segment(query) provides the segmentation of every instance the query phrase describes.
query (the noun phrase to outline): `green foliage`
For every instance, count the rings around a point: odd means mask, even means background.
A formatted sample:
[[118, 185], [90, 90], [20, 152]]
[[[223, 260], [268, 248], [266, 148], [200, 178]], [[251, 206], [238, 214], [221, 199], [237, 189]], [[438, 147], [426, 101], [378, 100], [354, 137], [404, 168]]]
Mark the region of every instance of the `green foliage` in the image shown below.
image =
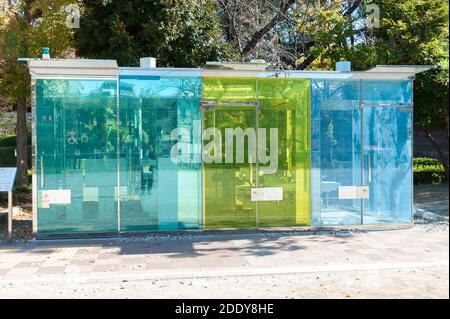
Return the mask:
[[24, 1], [10, 2], [5, 12], [0, 18], [0, 94], [11, 98], [14, 102], [20, 97], [29, 96], [30, 89], [29, 88], [30, 83], [28, 70], [24, 63], [17, 63], [18, 57], [40, 57], [40, 52], [42, 47], [49, 47], [52, 57], [63, 57], [68, 54], [71, 47], [72, 36], [73, 30], [68, 28], [66, 24], [67, 13], [63, 9], [68, 4], [76, 2], [68, 0], [41, 0], [39, 1]]
[[219, 60], [230, 54], [230, 47], [222, 39], [222, 32], [218, 18], [216, 2], [212, 0], [142, 0], [136, 1], [97, 0], [93, 1], [84, 1], [84, 12], [80, 21], [80, 27], [76, 35], [76, 45], [78, 54], [85, 57], [96, 58], [115, 58], [120, 66], [138, 66], [140, 57], [152, 56], [156, 58], [159, 66], [186, 67], [199, 67], [209, 60]]
[[445, 127], [448, 120], [449, 97], [448, 95], [449, 79], [448, 58], [446, 66], [445, 63], [441, 63], [437, 69], [418, 74], [414, 86], [414, 103], [415, 101], [414, 117], [415, 125], [426, 128], [430, 128]]
[[[16, 135], [7, 135], [3, 136], [0, 136], [0, 147], [15, 147], [16, 145]], [[28, 145], [31, 145], [31, 133], [28, 133], [27, 137]]]
[[447, 178], [443, 166], [439, 160], [433, 158], [421, 157], [413, 158], [414, 185], [427, 184], [441, 184], [446, 182]]
[[413, 171], [416, 172], [425, 172], [423, 171], [430, 172], [444, 172], [444, 168], [442, 164], [436, 159], [424, 157], [413, 158]]
[[[31, 183], [26, 185], [20, 185], [14, 186], [13, 191], [13, 205], [18, 205], [26, 203], [29, 204], [31, 203], [32, 187]], [[0, 195], [0, 206], [7, 207], [8, 203], [8, 196], [7, 192], [1, 192]]]
[[[352, 61], [352, 65], [355, 70], [364, 70], [372, 67], [377, 64], [427, 64], [436, 65], [448, 58], [448, 4], [443, 0], [389, 0], [363, 1], [361, 7], [353, 13], [351, 17], [343, 16], [342, 12], [347, 8], [347, 0], [331, 0], [328, 4], [315, 7], [313, 11], [313, 18], [307, 23], [302, 24], [297, 31], [302, 32], [312, 39], [314, 44], [309, 52], [323, 61], [328, 61], [328, 65], [319, 66], [333, 68], [335, 61], [346, 60]], [[370, 3], [376, 4], [380, 10], [380, 28], [369, 28], [364, 21], [366, 17], [365, 8]]]
[[[297, 31], [306, 35], [311, 41], [312, 45], [309, 49], [309, 53], [317, 59], [309, 66], [315, 68], [326, 68], [333, 69], [335, 61], [346, 60], [351, 61], [353, 70], [365, 70], [373, 67], [378, 64], [392, 64], [429, 65], [438, 66], [437, 69], [418, 74], [414, 86], [414, 125], [424, 131], [430, 142], [436, 149], [448, 174], [448, 150], [444, 150], [433, 135], [431, 129], [442, 128], [448, 137], [448, 112], [449, 104], [448, 93], [449, 79], [448, 62], [449, 58], [448, 45], [448, 2], [443, 0], [387, 0], [363, 1], [359, 9], [354, 11], [351, 16], [342, 14], [348, 7], [348, 0], [331, 0], [326, 2], [318, 1], [311, 13], [311, 18], [300, 25]], [[367, 23], [365, 10], [370, 3], [379, 6], [380, 20], [379, 27], [373, 27]], [[302, 17], [302, 13], [298, 13], [298, 17]]]
[[417, 172], [414, 172], [414, 185], [431, 184], [441, 184], [446, 183], [448, 182], [448, 178], [447, 178], [445, 173], [443, 172], [436, 172], [421, 171]]

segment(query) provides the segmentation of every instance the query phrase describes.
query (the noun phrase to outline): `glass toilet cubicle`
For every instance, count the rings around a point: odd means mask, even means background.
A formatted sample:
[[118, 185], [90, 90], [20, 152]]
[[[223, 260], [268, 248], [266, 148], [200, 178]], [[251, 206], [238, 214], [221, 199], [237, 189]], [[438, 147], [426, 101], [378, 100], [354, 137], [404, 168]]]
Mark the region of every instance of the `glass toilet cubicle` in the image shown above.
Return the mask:
[[80, 74], [73, 74], [75, 68], [66, 69], [64, 62], [56, 61], [53, 70], [48, 62], [41, 68], [38, 61], [32, 72], [54, 73], [33, 75], [33, 145], [35, 233], [44, 234], [137, 232], [159, 230], [213, 229], [410, 223], [412, 215], [412, 79], [370, 79], [357, 73], [324, 73], [285, 71], [257, 71], [247, 72], [170, 68], [109, 68], [89, 68], [89, 63], [102, 66], [103, 61], [85, 62]]
[[391, 80], [312, 80], [312, 110], [311, 114], [312, 128], [312, 205], [313, 225], [345, 225], [395, 223], [410, 223], [412, 216], [412, 81], [408, 80], [397, 81]]
[[36, 99], [35, 118], [36, 149], [34, 158], [36, 171], [37, 205], [38, 213], [36, 222], [40, 233], [93, 232], [117, 232], [117, 163], [117, 139], [118, 133], [116, 125], [117, 109], [117, 80], [112, 78], [99, 80], [93, 79], [37, 79], [35, 83], [35, 95]]
[[204, 77], [202, 95], [204, 138], [204, 151], [207, 155], [204, 159], [204, 227], [209, 228], [242, 228], [309, 225], [309, 84], [307, 80], [263, 77], [229, 77]]
[[201, 158], [201, 112], [199, 108], [201, 87], [201, 79], [198, 71], [190, 70], [179, 72], [141, 72], [137, 74], [131, 70], [121, 70], [119, 90], [120, 100], [120, 186], [121, 190], [120, 201], [120, 231], [129, 231], [193, 229], [202, 227], [201, 198], [202, 170]]

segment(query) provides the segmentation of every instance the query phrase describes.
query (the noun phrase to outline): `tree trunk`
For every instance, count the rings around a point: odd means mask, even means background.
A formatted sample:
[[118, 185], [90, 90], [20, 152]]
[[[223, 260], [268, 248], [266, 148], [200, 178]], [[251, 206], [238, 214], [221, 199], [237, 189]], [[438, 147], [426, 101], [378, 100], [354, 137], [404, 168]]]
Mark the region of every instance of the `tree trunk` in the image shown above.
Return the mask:
[[448, 156], [446, 156], [445, 152], [439, 144], [436, 139], [433, 135], [430, 129], [422, 127], [423, 132], [424, 130], [425, 135], [429, 140], [430, 141], [432, 146], [436, 149], [439, 158], [444, 168], [447, 179], [448, 181], [449, 179], [449, 162]]
[[22, 96], [18, 99], [17, 108], [17, 116], [16, 139], [17, 158], [16, 162], [17, 170], [16, 181], [16, 185], [24, 185], [28, 184], [28, 176], [27, 171], [28, 167], [27, 162], [27, 138], [26, 113], [27, 108], [26, 105], [26, 98]]

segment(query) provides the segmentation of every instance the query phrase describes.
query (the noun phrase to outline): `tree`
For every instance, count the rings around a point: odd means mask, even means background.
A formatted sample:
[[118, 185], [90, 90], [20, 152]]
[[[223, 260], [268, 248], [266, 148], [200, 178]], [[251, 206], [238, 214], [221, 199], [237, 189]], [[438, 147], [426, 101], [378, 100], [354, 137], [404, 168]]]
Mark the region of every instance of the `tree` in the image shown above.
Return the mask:
[[243, 61], [247, 61], [253, 58], [263, 59], [275, 66], [287, 68], [289, 65], [294, 64], [296, 59], [292, 59], [292, 53], [289, 49], [291, 43], [295, 37], [294, 29], [290, 23], [293, 21], [292, 16], [292, 10], [296, 3], [296, 0], [272, 0], [268, 1], [262, 0], [217, 0], [220, 7], [219, 14], [220, 15], [226, 41], [232, 44], [239, 60]]
[[227, 59], [229, 51], [227, 44], [222, 40], [222, 35], [217, 13], [217, 4], [211, 0], [153, 0], [125, 1], [113, 0], [109, 1], [95, 0], [93, 1], [84, 1], [83, 12], [80, 22], [80, 28], [76, 34], [76, 43], [77, 55], [94, 58], [115, 58], [121, 66], [135, 66], [139, 64], [139, 57], [154, 56], [159, 66], [186, 67], [199, 67], [209, 60]]
[[2, 10], [0, 14], [0, 95], [10, 98], [17, 112], [17, 125], [16, 129], [17, 141], [17, 171], [16, 184], [21, 185], [28, 183], [27, 168], [27, 137], [26, 114], [30, 90], [30, 79], [27, 67], [16, 60], [20, 57], [38, 57], [42, 47], [49, 47], [54, 57], [64, 57], [70, 52], [72, 35], [72, 30], [66, 26], [67, 13], [64, 9], [66, 5], [75, 2], [63, 0], [30, 0], [26, 1], [2, 1], [0, 6]]
[[304, 32], [311, 40], [310, 55], [306, 60], [311, 68], [333, 68], [335, 61], [346, 60], [352, 61], [353, 68], [357, 70], [365, 70], [378, 64], [403, 64], [434, 65], [439, 67], [435, 70], [418, 75], [415, 84], [414, 98], [415, 110], [414, 122], [415, 126], [422, 130], [435, 148], [446, 171], [447, 178], [449, 173], [448, 158], [448, 150], [442, 149], [432, 132], [432, 128], [440, 128], [445, 131], [447, 138], [449, 134], [448, 105], [448, 3], [443, 0], [382, 0], [372, 1], [379, 7], [380, 15], [380, 27], [371, 27], [366, 18], [366, 9], [369, 1], [353, 1], [353, 11], [350, 15], [342, 13], [348, 5], [348, 0], [333, 0], [324, 5], [318, 5], [315, 10], [316, 20], [310, 20], [299, 28], [298, 32]]
[[439, 159], [443, 165], [448, 179], [449, 175], [449, 155], [448, 150], [443, 149], [436, 137], [432, 129], [439, 128], [445, 131], [447, 139], [449, 138], [449, 98], [448, 94], [449, 84], [449, 68], [448, 59], [441, 62], [436, 70], [429, 71], [418, 75], [414, 87], [414, 101], [415, 105], [414, 116], [414, 123], [419, 129], [423, 131], [426, 137], [437, 152]]
[[217, 0], [220, 6], [220, 15], [226, 40], [233, 45], [238, 54], [239, 60], [246, 61], [254, 58], [263, 59], [275, 68], [286, 69], [306, 69], [317, 57], [311, 54], [310, 49], [315, 44], [317, 39], [306, 32], [304, 26], [312, 26], [319, 31], [327, 28], [319, 23], [314, 23], [317, 19], [317, 13], [327, 8], [334, 8], [338, 6], [337, 17], [345, 20], [357, 10], [362, 0], [350, 1], [340, 1], [336, 5], [336, 1], [298, 0]]

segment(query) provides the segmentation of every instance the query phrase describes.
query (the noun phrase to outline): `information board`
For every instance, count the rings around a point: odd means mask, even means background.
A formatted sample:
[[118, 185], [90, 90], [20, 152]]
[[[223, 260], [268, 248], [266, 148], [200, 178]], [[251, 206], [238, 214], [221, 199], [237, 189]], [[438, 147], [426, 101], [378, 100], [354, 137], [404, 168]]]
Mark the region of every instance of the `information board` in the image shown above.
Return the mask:
[[13, 167], [0, 167], [0, 192], [8, 192], [12, 191], [16, 174], [17, 168]]

